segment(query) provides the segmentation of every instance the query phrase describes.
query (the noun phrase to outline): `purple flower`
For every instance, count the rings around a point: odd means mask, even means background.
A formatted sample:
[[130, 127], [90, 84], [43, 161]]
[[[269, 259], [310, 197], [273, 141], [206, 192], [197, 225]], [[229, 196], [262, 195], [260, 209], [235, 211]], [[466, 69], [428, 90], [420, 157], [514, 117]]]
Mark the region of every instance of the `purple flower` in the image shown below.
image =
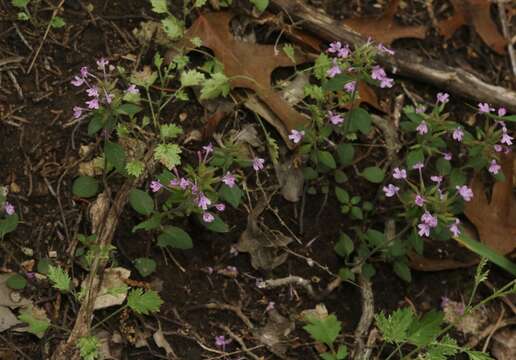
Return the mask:
[[214, 215], [208, 212], [204, 212], [203, 215], [203, 221], [207, 223], [209, 223], [213, 222], [215, 218]]
[[388, 184], [388, 185], [383, 187], [383, 192], [384, 192], [386, 197], [392, 197], [394, 196], [398, 193], [399, 189], [400, 188], [392, 184]]
[[418, 235], [421, 236], [429, 237], [430, 233], [430, 227], [429, 225], [424, 223], [421, 223], [417, 226], [419, 230], [418, 233]]
[[207, 210], [209, 205], [211, 205], [211, 200], [207, 197], [203, 194], [205, 193], [200, 192], [197, 202], [198, 207], [204, 210]]
[[353, 81], [346, 83], [344, 86], [345, 91], [349, 92], [347, 93], [351, 93], [355, 92], [356, 86], [356, 81]]
[[211, 153], [213, 152], [213, 144], [211, 142], [207, 145], [202, 147], [205, 152], [205, 156], [207, 156]]
[[292, 142], [296, 144], [300, 142], [303, 138], [305, 134], [305, 132], [304, 131], [300, 131], [293, 129], [292, 129], [290, 134], [288, 136], [289, 139], [293, 141]]
[[461, 142], [463, 138], [464, 134], [464, 133], [461, 127], [456, 127], [458, 128], [454, 129], [452, 136], [453, 139], [459, 141], [457, 142]]
[[424, 163], [422, 162], [418, 162], [412, 166], [412, 170], [413, 169], [421, 170], [424, 166]]
[[97, 59], [96, 63], [99, 70], [105, 71], [105, 68], [109, 63], [108, 59], [102, 58], [98, 60]]
[[425, 198], [418, 194], [418, 196], [417, 194], [414, 201], [417, 206], [422, 207], [423, 207], [424, 203], [426, 202]]
[[159, 180], [155, 181], [151, 181], [150, 186], [151, 191], [154, 192], [154, 193], [159, 191], [163, 186], [160, 182]]
[[78, 106], [74, 106], [73, 110], [73, 114], [74, 118], [78, 118], [81, 117], [82, 113], [84, 109]]
[[497, 160], [493, 159], [490, 164], [488, 170], [488, 171], [494, 175], [498, 174], [499, 170], [500, 172], [501, 166], [495, 161]]
[[424, 135], [424, 134], [428, 133], [428, 126], [427, 124], [424, 120], [417, 126], [416, 130], [420, 135]]
[[89, 70], [88, 72], [88, 67], [84, 66], [85, 67], [81, 67], [80, 71], [80, 75], [83, 79], [90, 75]]
[[502, 152], [503, 150], [503, 146], [499, 144], [495, 144], [493, 147], [496, 152]]
[[377, 49], [382, 53], [386, 53], [390, 55], [394, 55], [396, 53], [393, 50], [386, 47], [381, 43], [379, 45], [378, 43]]
[[372, 79], [380, 81], [386, 77], [386, 74], [384, 69], [377, 65], [372, 68], [372, 73], [371, 75]]
[[430, 177], [431, 181], [436, 182], [438, 184], [440, 184], [442, 182], [443, 178], [443, 176], [440, 176], [434, 175]]
[[448, 161], [452, 160], [452, 153], [448, 152], [447, 153], [443, 153], [443, 158]]
[[441, 102], [439, 103], [446, 104], [448, 101], [449, 103], [449, 94], [447, 93], [443, 93], [439, 92], [437, 95], [437, 102]]
[[179, 180], [179, 187], [183, 190], [185, 190], [193, 184], [187, 179], [183, 177]]
[[222, 177], [221, 181], [226, 185], [231, 188], [234, 186], [235, 186], [236, 178], [234, 175], [229, 172], [228, 172]]
[[393, 85], [394, 80], [392, 78], [388, 78], [386, 77], [382, 79], [380, 84], [380, 88], [391, 88]]
[[491, 112], [492, 109], [488, 103], [478, 103], [479, 113], [487, 113]]
[[342, 71], [341, 70], [339, 66], [335, 60], [333, 61], [333, 65], [327, 72], [327, 76], [331, 78], [335, 77], [336, 75], [341, 74]]
[[78, 76], [74, 76], [74, 78], [71, 82], [71, 84], [77, 87], [78, 87], [84, 84], [85, 81], [84, 78]]
[[505, 144], [509, 146], [513, 144], [512, 143], [513, 137], [509, 136], [507, 132], [504, 132], [500, 141], [503, 144]]
[[114, 97], [114, 95], [112, 94], [106, 93], [105, 95], [105, 99], [108, 104], [110, 104], [112, 101]]
[[270, 301], [267, 306], [265, 310], [265, 312], [267, 312], [274, 309], [275, 307], [275, 302]]
[[425, 107], [423, 105], [419, 105], [415, 108], [415, 112], [419, 114], [424, 113], [425, 111]]
[[501, 106], [498, 110], [498, 116], [502, 117], [506, 115], [507, 111], [506, 108], [502, 107]]
[[351, 51], [348, 45], [346, 44], [345, 46], [338, 50], [338, 54], [337, 55], [338, 57], [343, 59], [348, 57], [350, 55]]
[[448, 227], [453, 236], [454, 237], [458, 237], [461, 232], [459, 227], [460, 221], [460, 220], [456, 218], [454, 223]]
[[433, 228], [437, 226], [438, 221], [437, 217], [434, 216], [427, 211], [425, 211], [424, 215], [423, 213], [420, 219], [421, 219], [422, 223], [426, 224], [430, 227]]
[[88, 96], [91, 97], [97, 97], [99, 96], [98, 89], [96, 86], [94, 86], [86, 90]]
[[10, 216], [14, 214], [15, 212], [15, 207], [10, 203], [6, 201], [4, 204], [4, 210], [6, 214]]
[[126, 90], [127, 93], [132, 94], [139, 94], [140, 92], [138, 88], [135, 86], [137, 85], [131, 84]]
[[252, 165], [254, 170], [257, 171], [263, 170], [265, 161], [263, 158], [254, 158], [253, 161]]
[[338, 53], [338, 52], [342, 47], [342, 46], [341, 42], [338, 41], [330, 43], [330, 47], [326, 50], [330, 53]]
[[329, 111], [328, 114], [329, 121], [334, 125], [338, 125], [342, 123], [344, 120], [340, 114]]
[[223, 203], [217, 203], [219, 204], [215, 204], [215, 209], [216, 207], [217, 211], [222, 212], [225, 210], [225, 204]]
[[442, 297], [441, 298], [441, 308], [443, 308], [443, 309], [448, 306], [449, 306], [450, 300], [448, 297], [444, 296]]
[[394, 178], [399, 180], [400, 179], [406, 179], [407, 177], [407, 173], [405, 169], [401, 168], [395, 168], [393, 171], [393, 176]]
[[460, 195], [464, 200], [464, 201], [469, 202], [473, 197], [473, 193], [472, 189], [465, 185], [461, 186], [456, 186], [456, 188], [458, 191]]
[[87, 105], [89, 109], [99, 109], [99, 103], [98, 98], [94, 98], [89, 101], [86, 102]]

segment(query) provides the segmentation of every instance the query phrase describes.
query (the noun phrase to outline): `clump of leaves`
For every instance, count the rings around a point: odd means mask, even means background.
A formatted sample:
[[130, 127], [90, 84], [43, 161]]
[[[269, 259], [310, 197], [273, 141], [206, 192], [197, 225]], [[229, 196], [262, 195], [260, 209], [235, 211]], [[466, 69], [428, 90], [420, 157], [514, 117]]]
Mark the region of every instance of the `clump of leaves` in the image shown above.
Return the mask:
[[302, 328], [309, 333], [312, 338], [316, 341], [326, 345], [330, 351], [319, 354], [322, 360], [341, 360], [346, 359], [348, 355], [348, 351], [346, 346], [342, 344], [337, 346], [336, 341], [341, 332], [342, 328], [341, 322], [337, 319], [335, 315], [332, 314], [324, 317], [308, 316], [305, 320], [309, 323]]

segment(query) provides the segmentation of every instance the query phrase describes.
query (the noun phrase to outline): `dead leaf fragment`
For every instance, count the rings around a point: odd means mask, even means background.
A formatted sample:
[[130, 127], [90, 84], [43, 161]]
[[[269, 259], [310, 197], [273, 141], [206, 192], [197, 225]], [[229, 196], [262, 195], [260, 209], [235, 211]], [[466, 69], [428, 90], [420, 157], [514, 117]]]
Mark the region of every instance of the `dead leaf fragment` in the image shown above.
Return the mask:
[[17, 318], [12, 312], [10, 309], [4, 306], [0, 306], [0, 332], [2, 332], [12, 327], [21, 323]]
[[286, 341], [288, 336], [295, 328], [295, 323], [282, 315], [277, 310], [273, 309], [268, 312], [268, 319], [266, 325], [262, 328], [258, 329], [255, 334], [260, 342], [267, 346], [273, 353], [282, 357], [283, 358], [288, 348], [288, 342]]
[[174, 354], [174, 352], [168, 341], [166, 339], [161, 328], [153, 334], [153, 339], [157, 346], [160, 348], [164, 349], [167, 355], [172, 354]]
[[486, 44], [497, 53], [504, 54], [506, 50], [507, 41], [500, 33], [491, 17], [491, 6], [492, 2], [487, 0], [451, 0], [454, 10], [454, 14], [449, 18], [438, 23], [438, 29], [441, 35], [447, 39], [451, 38], [456, 31], [461, 27], [465, 25], [471, 26]]
[[[121, 304], [126, 300], [128, 287], [127, 289], [126, 280], [130, 277], [131, 271], [122, 267], [117, 267], [108, 269], [105, 271], [100, 289], [94, 303], [94, 310], [101, 309]], [[98, 277], [94, 279], [94, 287], [98, 281]], [[84, 282], [83, 287], [87, 285]]]
[[5, 274], [0, 274], [0, 306], [5, 306], [11, 308], [16, 308], [24, 306], [28, 306], [32, 304], [31, 301], [21, 296], [20, 293], [9, 288], [6, 283], [7, 281], [12, 275], [10, 272]]

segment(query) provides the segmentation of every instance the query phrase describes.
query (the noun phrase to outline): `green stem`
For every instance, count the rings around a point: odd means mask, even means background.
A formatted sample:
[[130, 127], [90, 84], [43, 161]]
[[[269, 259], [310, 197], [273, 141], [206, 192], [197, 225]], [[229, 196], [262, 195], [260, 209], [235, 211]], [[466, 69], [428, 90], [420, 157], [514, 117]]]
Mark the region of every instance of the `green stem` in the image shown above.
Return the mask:
[[125, 305], [115, 311], [111, 314], [93, 326], [92, 325], [91, 331], [98, 327], [105, 322], [116, 315], [122, 311], [127, 308], [127, 305]]

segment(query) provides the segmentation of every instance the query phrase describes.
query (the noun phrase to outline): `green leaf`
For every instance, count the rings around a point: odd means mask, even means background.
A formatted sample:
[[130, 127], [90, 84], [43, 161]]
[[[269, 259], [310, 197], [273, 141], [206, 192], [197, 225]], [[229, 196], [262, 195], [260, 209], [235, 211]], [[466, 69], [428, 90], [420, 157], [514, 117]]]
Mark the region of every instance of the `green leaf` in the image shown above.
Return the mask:
[[344, 166], [348, 166], [352, 164], [354, 158], [355, 152], [353, 145], [349, 143], [344, 143], [337, 146], [337, 152], [340, 164]]
[[20, 290], [26, 287], [27, 283], [27, 281], [24, 276], [23, 276], [19, 274], [14, 274], [7, 279], [6, 284], [8, 287], [14, 290]]
[[322, 52], [316, 60], [314, 66], [314, 73], [315, 77], [319, 80], [326, 78], [326, 74], [327, 72], [331, 66], [331, 60], [329, 57], [326, 53]]
[[385, 342], [390, 343], [400, 343], [405, 342], [408, 336], [408, 330], [410, 326], [415, 319], [415, 317], [411, 309], [407, 307], [408, 308], [398, 309], [390, 315], [386, 317], [383, 311], [375, 316], [376, 324], [380, 331]]
[[353, 81], [351, 77], [345, 74], [339, 74], [323, 83], [323, 90], [326, 91], [341, 91], [346, 83]]
[[183, 129], [180, 127], [174, 124], [165, 124], [160, 126], [160, 135], [163, 140], [169, 139], [173, 139], [183, 133]]
[[143, 278], [151, 274], [155, 271], [157, 266], [156, 261], [150, 258], [138, 258], [133, 261], [134, 265]]
[[214, 214], [215, 219], [211, 223], [207, 223], [202, 220], [202, 218], [201, 217], [201, 222], [208, 230], [219, 233], [224, 233], [229, 232], [229, 228], [226, 223], [224, 223], [220, 217], [218, 215]]
[[13, 215], [7, 216], [3, 219], [0, 220], [0, 239], [2, 239], [9, 233], [15, 230], [17, 227], [19, 221], [19, 217], [15, 212]]
[[455, 355], [459, 352], [459, 348], [456, 341], [447, 335], [445, 335], [440, 341], [430, 344], [427, 348], [427, 352], [424, 359], [427, 360], [446, 360], [450, 358], [450, 356]]
[[161, 144], [156, 147], [154, 154], [154, 158], [164, 165], [167, 169], [171, 169], [176, 166], [181, 164], [181, 160], [180, 155], [182, 152], [181, 148], [176, 144]]
[[393, 269], [394, 271], [400, 278], [408, 283], [410, 283], [412, 279], [411, 276], [411, 271], [410, 269], [405, 262], [401, 261], [396, 261], [395, 263], [394, 261]]
[[466, 176], [462, 171], [461, 169], [457, 168], [453, 168], [450, 174], [450, 181], [449, 185], [451, 189], [455, 189], [456, 186], [460, 186], [465, 184], [467, 180]]
[[308, 180], [313, 180], [318, 178], [318, 173], [311, 167], [305, 167], [302, 169], [303, 173], [304, 179], [310, 181]]
[[143, 111], [141, 107], [135, 104], [131, 103], [124, 103], [115, 110], [118, 114], [130, 116], [128, 117], [133, 118], [134, 116], [135, 115], [141, 111]]
[[153, 290], [148, 290], [144, 292], [142, 288], [137, 288], [130, 291], [127, 298], [127, 305], [135, 312], [139, 314], [147, 315], [150, 313], [159, 311], [159, 309], [163, 301], [157, 292]]
[[212, 74], [211, 78], [204, 81], [202, 86], [200, 99], [203, 100], [212, 99], [217, 97], [221, 95], [225, 97], [229, 94], [230, 88], [229, 80], [225, 74], [219, 72]]
[[415, 164], [419, 162], [424, 162], [424, 154], [421, 148], [411, 151], [407, 154], [406, 161], [408, 169], [412, 169]]
[[376, 270], [372, 264], [366, 263], [362, 266], [361, 272], [362, 270], [362, 274], [365, 278], [370, 279], [375, 275], [376, 271]]
[[361, 208], [356, 206], [352, 206], [350, 211], [350, 215], [352, 218], [362, 220], [363, 218], [363, 213]]
[[303, 89], [305, 97], [309, 97], [317, 101], [322, 102], [323, 102], [325, 97], [324, 94], [322, 87], [319, 86], [315, 84], [306, 84]]
[[150, 230], [157, 229], [161, 224], [161, 216], [158, 212], [146, 220], [133, 227], [132, 231], [133, 233], [137, 231], [138, 230], [144, 230], [148, 231]]
[[341, 322], [332, 314], [323, 319], [319, 319], [314, 317], [306, 319], [309, 323], [302, 328], [308, 332], [315, 341], [323, 343], [329, 346], [333, 345], [338, 336], [341, 331]]
[[166, 13], [168, 13], [167, 0], [151, 0], [152, 11], [159, 14]]
[[195, 0], [194, 6], [195, 8], [199, 8], [205, 5], [207, 1], [208, 0]]
[[26, 12], [21, 12], [17, 13], [17, 19], [21, 21], [27, 21], [31, 18], [30, 17]]
[[344, 267], [340, 269], [339, 268], [338, 276], [344, 281], [350, 280], [348, 281], [354, 281], [355, 279], [355, 274], [349, 269]]
[[364, 134], [364, 135], [368, 134], [371, 129], [371, 124], [372, 122], [370, 114], [362, 108], [355, 108], [350, 111], [348, 115], [349, 127], [349, 131], [354, 132], [358, 130]]
[[336, 183], [341, 184], [347, 181], [348, 181], [348, 176], [342, 171], [337, 169], [334, 173], [334, 178]]
[[204, 74], [194, 69], [195, 70], [189, 70], [182, 72], [180, 78], [181, 86], [183, 87], [187, 87], [199, 85], [205, 80], [205, 78]]
[[317, 153], [317, 157], [320, 163], [331, 169], [335, 169], [336, 168], [336, 164], [335, 160], [330, 152], [321, 150], [320, 149]]
[[269, 4], [269, 0], [250, 0], [251, 3], [261, 12], [265, 11]]
[[376, 247], [380, 247], [384, 245], [386, 241], [386, 238], [384, 233], [374, 229], [368, 229], [366, 233], [365, 232], [365, 236], [367, 240], [372, 246]]
[[41, 274], [48, 274], [49, 269], [50, 265], [50, 260], [46, 258], [42, 258], [44, 259], [39, 260], [37, 266], [37, 272]]
[[153, 200], [150, 195], [146, 192], [138, 189], [132, 189], [129, 194], [129, 202], [135, 211], [143, 215], [149, 215], [153, 212], [154, 208], [154, 204]]
[[440, 175], [448, 175], [451, 171], [452, 169], [450, 161], [446, 160], [445, 159], [441, 157], [436, 162], [436, 167]]
[[240, 189], [237, 184], [232, 187], [226, 186], [228, 185], [223, 184], [220, 189], [219, 192], [220, 196], [227, 202], [233, 206], [231, 207], [237, 208], [240, 204], [243, 193], [241, 189]]
[[293, 63], [296, 63], [295, 56], [295, 50], [292, 44], [284, 44], [282, 50]]
[[109, 141], [105, 143], [104, 149], [106, 160], [110, 163], [116, 168], [119, 173], [124, 173], [125, 169], [126, 159], [125, 150], [120, 144]]
[[347, 234], [343, 233], [341, 233], [339, 239], [339, 240], [336, 244], [334, 249], [337, 254], [342, 257], [346, 257], [348, 256], [353, 252], [354, 248], [354, 244], [352, 240]]
[[362, 177], [373, 183], [380, 183], [384, 180], [385, 174], [384, 170], [378, 167], [374, 166], [375, 167], [369, 167], [365, 168], [361, 174]]
[[88, 198], [93, 196], [97, 194], [99, 186], [98, 181], [94, 178], [89, 176], [81, 176], [74, 180], [73, 184], [72, 189], [73, 194], [79, 197]]
[[166, 226], [163, 231], [163, 233], [158, 236], [158, 240], [157, 245], [162, 248], [168, 246], [179, 249], [183, 250], [187, 250], [193, 248], [193, 242], [189, 234], [182, 229], [178, 227], [172, 226]]
[[84, 336], [80, 337], [76, 345], [79, 350], [80, 354], [82, 360], [95, 360], [100, 358], [100, 354], [101, 344], [99, 340], [96, 336]]
[[30, 2], [30, 0], [11, 0], [11, 4], [16, 7], [21, 8], [25, 8]]
[[412, 323], [408, 331], [409, 336], [408, 336], [407, 340], [414, 345], [419, 346], [425, 346], [432, 342], [439, 335], [444, 316], [443, 313], [433, 310], [423, 316], [423, 318], [412, 322]]
[[87, 132], [89, 136], [93, 136], [94, 135], [104, 127], [104, 123], [101, 115], [97, 114], [94, 114], [89, 122]]
[[467, 354], [470, 360], [494, 360], [492, 357], [487, 354], [483, 352], [470, 350], [466, 350], [466, 354]]
[[49, 270], [47, 275], [49, 279], [53, 284], [53, 287], [57, 289], [62, 292], [69, 292], [71, 284], [71, 279], [69, 275], [65, 270], [58, 266], [49, 265]]
[[167, 35], [171, 40], [176, 40], [182, 37], [184, 33], [184, 23], [176, 18], [175, 16], [171, 15], [170, 15], [166, 18], [161, 20], [162, 26], [163, 24], [163, 29]]
[[341, 204], [348, 204], [349, 202], [349, 196], [348, 192], [340, 187], [336, 186], [335, 189], [335, 193], [338, 200]]
[[336, 355], [336, 359], [339, 360], [345, 360], [348, 355], [348, 350], [346, 346], [344, 345], [339, 345], [339, 347]]
[[64, 27], [66, 24], [63, 18], [59, 16], [53, 16], [50, 22], [51, 27], [56, 29]]
[[142, 161], [137, 160], [133, 160], [133, 161], [128, 162], [125, 169], [130, 176], [138, 177], [143, 173], [145, 166]]
[[38, 310], [31, 307], [21, 311], [18, 317], [19, 320], [28, 324], [29, 328], [27, 331], [35, 335], [39, 338], [43, 338], [44, 334], [50, 325], [50, 321], [45, 314], [44, 310]]

